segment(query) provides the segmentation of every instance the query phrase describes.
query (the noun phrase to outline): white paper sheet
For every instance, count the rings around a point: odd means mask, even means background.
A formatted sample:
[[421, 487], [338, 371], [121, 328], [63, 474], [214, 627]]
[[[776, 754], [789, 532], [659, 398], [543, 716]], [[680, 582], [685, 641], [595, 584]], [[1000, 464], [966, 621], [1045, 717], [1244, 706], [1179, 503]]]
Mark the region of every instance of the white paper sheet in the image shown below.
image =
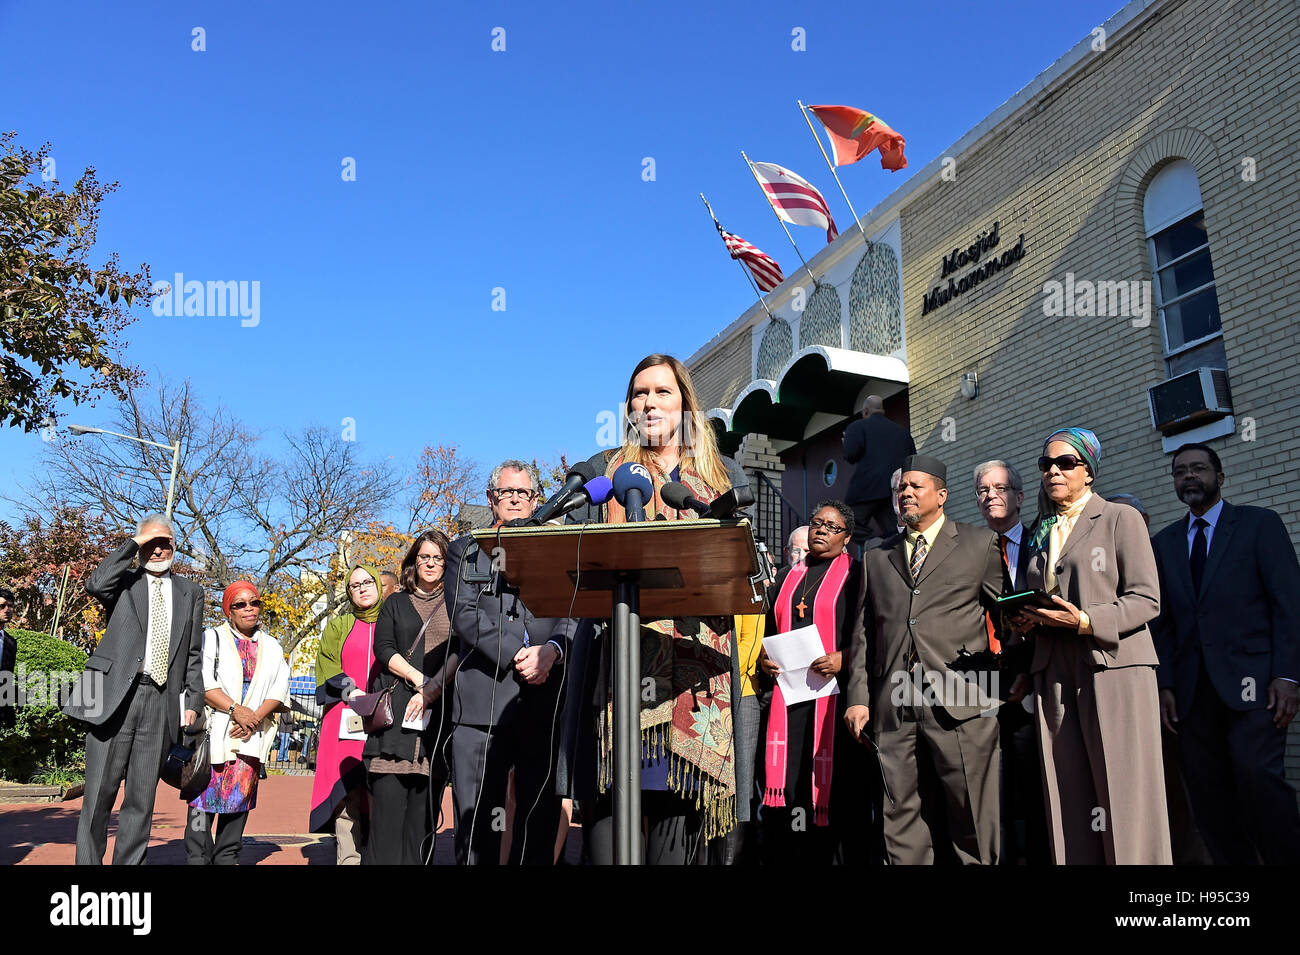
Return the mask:
[[421, 717], [413, 721], [404, 718], [401, 725], [402, 728], [420, 731], [428, 728], [431, 720], [432, 712], [431, 708], [426, 707], [422, 712]]
[[764, 637], [763, 644], [768, 656], [781, 670], [777, 680], [787, 705], [836, 694], [840, 691], [835, 677], [821, 675], [809, 669], [812, 662], [825, 654], [823, 643], [815, 625], [810, 625], [787, 633]]

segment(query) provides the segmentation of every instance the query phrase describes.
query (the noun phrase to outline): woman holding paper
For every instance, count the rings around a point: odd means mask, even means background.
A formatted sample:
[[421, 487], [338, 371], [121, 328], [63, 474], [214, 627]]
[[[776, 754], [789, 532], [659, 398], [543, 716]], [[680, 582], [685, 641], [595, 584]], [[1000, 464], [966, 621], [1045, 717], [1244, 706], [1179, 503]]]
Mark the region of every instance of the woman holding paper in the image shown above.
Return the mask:
[[[347, 577], [348, 610], [329, 620], [320, 638], [316, 662], [316, 702], [324, 707], [321, 721], [309, 824], [311, 832], [333, 832], [336, 839], [336, 865], [358, 865], [361, 861], [361, 836], [368, 810], [362, 752], [366, 737], [347, 701], [362, 694], [378, 672], [374, 650], [375, 627], [383, 602], [380, 572], [371, 566], [355, 565]], [[310, 741], [310, 728], [304, 728], [302, 751], [305, 763]]]
[[448, 653], [450, 626], [442, 585], [449, 540], [438, 530], [428, 530], [419, 535], [403, 559], [399, 574], [403, 589], [384, 603], [375, 628], [375, 656], [384, 668], [370, 684], [372, 694], [391, 688], [393, 725], [370, 734], [364, 747], [371, 801], [371, 826], [367, 864], [423, 864], [431, 855], [432, 805], [440, 806], [450, 767], [442, 746], [450, 736], [450, 718], [442, 699], [442, 688], [455, 669], [456, 656]]
[[[769, 864], [823, 864], [831, 861], [838, 848], [848, 849], [851, 857], [861, 851], [869, 820], [868, 802], [862, 789], [861, 750], [849, 739], [843, 723], [837, 680], [842, 670], [842, 649], [863, 625], [861, 564], [845, 550], [854, 530], [854, 512], [840, 500], [819, 503], [810, 520], [808, 552], [802, 563], [782, 569], [772, 586], [764, 641], [811, 627], [823, 653], [811, 658], [806, 675], [787, 688], [819, 690], [829, 683], [837, 689], [789, 705], [779, 679], [774, 687], [763, 739], [765, 861]], [[764, 648], [759, 661], [764, 672], [775, 679], [783, 672]]]

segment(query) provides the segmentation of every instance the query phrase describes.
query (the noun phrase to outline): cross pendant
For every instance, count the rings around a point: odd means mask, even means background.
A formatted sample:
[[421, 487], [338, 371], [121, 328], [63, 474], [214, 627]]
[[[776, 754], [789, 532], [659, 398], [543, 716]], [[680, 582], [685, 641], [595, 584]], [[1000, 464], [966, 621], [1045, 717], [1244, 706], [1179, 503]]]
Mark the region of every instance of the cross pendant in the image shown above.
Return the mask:
[[799, 612], [799, 616], [801, 619], [805, 616], [805, 612], [807, 608], [807, 606], [804, 600], [802, 596], [799, 604], [795, 605]]

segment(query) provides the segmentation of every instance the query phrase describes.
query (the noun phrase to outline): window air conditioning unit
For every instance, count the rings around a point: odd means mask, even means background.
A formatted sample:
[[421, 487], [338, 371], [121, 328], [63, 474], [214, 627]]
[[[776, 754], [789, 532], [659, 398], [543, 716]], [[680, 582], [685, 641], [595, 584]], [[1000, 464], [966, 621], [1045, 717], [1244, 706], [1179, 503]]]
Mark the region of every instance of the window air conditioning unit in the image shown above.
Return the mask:
[[1177, 376], [1149, 388], [1148, 393], [1153, 426], [1165, 434], [1175, 433], [1222, 418], [1232, 413], [1231, 399], [1226, 369], [1203, 367]]

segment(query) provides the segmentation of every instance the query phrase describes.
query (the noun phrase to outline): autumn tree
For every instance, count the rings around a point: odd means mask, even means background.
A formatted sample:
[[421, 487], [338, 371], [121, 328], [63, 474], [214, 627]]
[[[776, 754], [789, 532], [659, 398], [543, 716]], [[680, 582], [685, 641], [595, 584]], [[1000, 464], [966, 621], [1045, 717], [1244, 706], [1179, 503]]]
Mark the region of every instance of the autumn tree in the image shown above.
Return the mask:
[[[59, 620], [58, 635], [83, 648], [93, 648], [96, 634], [103, 626], [101, 606], [84, 589], [85, 580], [117, 543], [111, 538], [102, 520], [85, 509], [59, 506], [47, 517], [28, 513], [16, 527], [0, 521], [0, 579], [15, 593], [16, 611], [15, 626], [40, 632], [50, 632], [57, 612]], [[60, 607], [60, 590], [64, 596]]]
[[417, 460], [414, 471], [407, 481], [407, 503], [409, 514], [406, 524], [406, 534], [410, 540], [424, 530], [438, 529], [453, 539], [465, 531], [456, 518], [462, 506], [483, 493], [484, 483], [482, 474], [475, 461], [458, 456], [456, 444], [425, 446]]
[[36, 152], [14, 145], [15, 132], [0, 133], [0, 424], [31, 430], [52, 425], [59, 400], [84, 403], [106, 394], [119, 398], [140, 378], [138, 370], [118, 361], [121, 331], [135, 320], [129, 309], [138, 296], [146, 300], [151, 293], [150, 269], [143, 263], [134, 274], [121, 270], [116, 252], [100, 266], [91, 265], [91, 252], [95, 244], [100, 204], [119, 184], [100, 184], [93, 166], [86, 169], [71, 191], [60, 191], [49, 143]]

